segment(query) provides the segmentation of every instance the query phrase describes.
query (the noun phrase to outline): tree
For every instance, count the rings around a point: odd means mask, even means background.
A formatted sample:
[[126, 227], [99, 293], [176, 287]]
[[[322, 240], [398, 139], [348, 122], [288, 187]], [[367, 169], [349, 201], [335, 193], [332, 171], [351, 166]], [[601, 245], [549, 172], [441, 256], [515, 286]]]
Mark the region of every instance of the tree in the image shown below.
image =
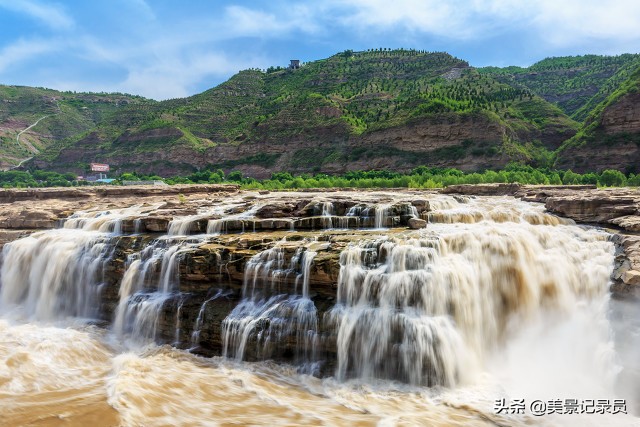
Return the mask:
[[570, 170], [567, 170], [562, 177], [562, 183], [566, 185], [573, 185], [580, 184], [581, 182], [581, 176], [578, 174]]
[[627, 181], [627, 185], [632, 186], [640, 186], [640, 174], [635, 175], [631, 174], [630, 174], [629, 178]]
[[606, 170], [601, 173], [599, 183], [604, 186], [621, 186], [625, 185], [626, 181], [626, 177], [620, 171], [614, 170]]
[[238, 171], [231, 171], [227, 176], [227, 180], [230, 181], [234, 182], [238, 182], [242, 181], [243, 177], [242, 172]]
[[290, 173], [286, 172], [276, 172], [272, 174], [271, 179], [272, 180], [277, 180], [281, 182], [293, 181], [293, 177]]

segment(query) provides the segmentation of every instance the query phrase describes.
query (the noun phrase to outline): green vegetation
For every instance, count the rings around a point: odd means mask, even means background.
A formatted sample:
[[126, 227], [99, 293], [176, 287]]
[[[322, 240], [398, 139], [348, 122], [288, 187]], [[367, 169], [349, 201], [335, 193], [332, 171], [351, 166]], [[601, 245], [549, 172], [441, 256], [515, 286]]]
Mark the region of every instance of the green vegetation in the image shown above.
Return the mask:
[[[16, 164], [20, 161], [52, 146], [58, 146], [71, 143], [111, 115], [128, 106], [137, 106], [153, 102], [140, 97], [126, 94], [86, 93], [64, 92], [41, 88], [0, 85], [0, 122], [5, 124], [0, 130], [0, 166], [8, 166]], [[19, 146], [16, 140], [17, 133], [42, 118], [29, 134], [22, 134]]]
[[65, 187], [83, 185], [89, 184], [84, 181], [76, 181], [76, 175], [70, 173], [60, 174], [55, 172], [35, 171], [31, 172], [25, 171], [12, 171], [0, 172], [0, 185], [4, 188], [26, 188], [49, 187]]
[[541, 185], [567, 185], [594, 184], [600, 186], [640, 186], [640, 175], [630, 174], [626, 176], [621, 172], [613, 170], [606, 170], [599, 174], [595, 173], [580, 174], [570, 171], [561, 171], [513, 164], [500, 171], [489, 170], [479, 173], [465, 173], [459, 170], [450, 168], [432, 168], [423, 166], [413, 169], [410, 173], [404, 174], [388, 171], [361, 171], [349, 172], [340, 176], [331, 176], [324, 174], [311, 175], [305, 174], [294, 177], [289, 174], [278, 173], [272, 175], [271, 179], [262, 181], [246, 178], [241, 181], [243, 188], [273, 190], [304, 188], [419, 188], [423, 189], [438, 188], [460, 184], [503, 183], [515, 183]]
[[498, 68], [494, 67], [487, 67], [479, 69], [480, 74], [491, 76], [502, 82], [526, 88], [550, 102], [555, 104], [564, 112], [575, 120], [580, 121], [584, 120], [595, 107], [617, 89], [622, 82], [629, 78], [630, 74], [640, 66], [640, 54], [624, 54], [617, 56], [607, 56], [591, 55], [547, 58], [527, 68], [517, 67]]
[[[471, 68], [467, 62], [445, 53], [406, 49], [377, 48], [359, 52], [348, 50], [319, 61], [308, 62], [295, 70], [279, 66], [241, 71], [223, 84], [192, 97], [155, 102], [124, 94], [80, 94], [35, 88], [0, 86], [0, 123], [13, 120], [14, 130], [0, 134], [0, 155], [9, 166], [40, 151], [31, 163], [54, 170], [79, 172], [79, 165], [95, 161], [110, 163], [120, 171], [178, 173], [184, 176], [208, 165], [230, 172], [234, 169], [268, 171], [280, 170], [314, 173], [348, 168], [355, 161], [361, 167], [384, 167], [405, 171], [422, 164], [438, 167], [471, 164], [478, 170], [499, 167], [513, 161], [539, 168], [552, 168], [567, 147], [588, 143], [606, 145], [640, 141], [638, 133], [610, 135], [598, 131], [602, 112], [630, 90], [629, 83], [640, 70], [640, 55], [627, 54], [613, 57], [591, 55], [545, 59], [529, 67]], [[44, 115], [48, 115], [19, 146], [14, 142], [17, 132]], [[588, 170], [588, 165], [576, 165], [573, 169]]]
[[[326, 141], [346, 141], [388, 129], [420, 123], [452, 123], [463, 121], [468, 127], [477, 122], [495, 129], [500, 128], [516, 142], [529, 143], [551, 128], [573, 135], [579, 124], [524, 86], [504, 82], [470, 67], [467, 62], [442, 52], [379, 48], [361, 52], [345, 51], [326, 59], [307, 63], [297, 70], [279, 67], [241, 71], [223, 84], [192, 97], [153, 103], [145, 103], [122, 109], [104, 119], [92, 132], [51, 147], [38, 157], [65, 169], [65, 150], [76, 151], [75, 145], [82, 146], [88, 163], [97, 152], [103, 157], [138, 159], [135, 169], [141, 170], [147, 162], [141, 159], [149, 153], [185, 147], [197, 153], [207, 153], [219, 147], [232, 147], [244, 144], [308, 146], [293, 148], [294, 155], [281, 159], [281, 155], [269, 154], [267, 158], [220, 158], [216, 165], [227, 170], [241, 164], [255, 164], [269, 168], [275, 164], [293, 170], [319, 171], [324, 164], [359, 160], [353, 152], [337, 147], [312, 153], [310, 147]], [[465, 155], [473, 156], [472, 149], [483, 155], [499, 156], [500, 148], [474, 146], [448, 149], [409, 163], [415, 165], [433, 160], [439, 162]], [[375, 149], [362, 153], [370, 158]], [[543, 147], [545, 141], [535, 144]]]
[[612, 106], [626, 96], [640, 92], [640, 66], [622, 83], [590, 112], [583, 124], [575, 136], [567, 140], [560, 149], [564, 150], [568, 148], [582, 145], [589, 143], [594, 146], [610, 146], [625, 143], [634, 143], [640, 147], [640, 134], [624, 132], [613, 134], [608, 134], [602, 131], [601, 127], [602, 123], [602, 116], [606, 109]]
[[[322, 174], [303, 174], [295, 176], [287, 172], [274, 172], [269, 180], [259, 180], [243, 176], [240, 171], [233, 171], [227, 175], [221, 170], [201, 170], [186, 176], [176, 176], [164, 179], [159, 176], [130, 173], [121, 174], [113, 185], [118, 185], [125, 181], [163, 181], [171, 185], [176, 184], [232, 183], [239, 184], [245, 189], [276, 190], [311, 188], [420, 188], [424, 189], [437, 188], [460, 184], [503, 183], [515, 183], [541, 185], [568, 185], [591, 184], [608, 187], [627, 186], [640, 186], [640, 175], [631, 174], [627, 175], [615, 170], [606, 170], [600, 173], [577, 174], [571, 171], [562, 171], [517, 164], [511, 164], [501, 171], [488, 170], [478, 173], [466, 173], [457, 169], [420, 166], [405, 174], [385, 170], [353, 171], [337, 176]], [[84, 181], [76, 181], [75, 175], [35, 170], [31, 172], [12, 171], [0, 173], [0, 184], [4, 187], [40, 187], [90, 185]]]

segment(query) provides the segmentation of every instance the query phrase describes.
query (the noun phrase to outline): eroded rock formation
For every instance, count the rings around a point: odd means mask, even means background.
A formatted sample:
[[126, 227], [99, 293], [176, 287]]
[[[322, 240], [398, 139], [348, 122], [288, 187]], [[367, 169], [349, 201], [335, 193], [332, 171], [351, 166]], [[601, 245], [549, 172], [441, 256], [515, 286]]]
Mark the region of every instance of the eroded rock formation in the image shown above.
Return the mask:
[[[99, 304], [96, 316], [118, 334], [134, 337], [143, 328], [147, 338], [205, 355], [225, 355], [246, 360], [272, 359], [292, 362], [309, 361], [313, 374], [333, 374], [341, 345], [335, 324], [341, 321], [336, 305], [351, 298], [338, 293], [338, 284], [356, 281], [341, 276], [346, 265], [352, 266], [349, 274], [367, 275], [394, 257], [384, 271], [411, 271], [433, 256], [449, 256], [439, 245], [450, 244], [450, 251], [494, 251], [510, 258], [519, 248], [504, 234], [491, 238], [480, 232], [469, 238], [451, 235], [448, 244], [430, 223], [446, 225], [450, 231], [477, 223], [526, 224], [525, 233], [531, 233], [540, 225], [554, 227], [567, 221], [544, 212], [540, 205], [521, 202], [505, 195], [514, 195], [526, 201], [545, 202], [548, 210], [579, 221], [620, 227], [637, 219], [638, 193], [631, 190], [603, 191], [585, 187], [536, 187], [508, 184], [445, 189], [450, 195], [441, 195], [434, 191], [342, 191], [271, 193], [239, 192], [236, 187], [211, 186], [172, 188], [165, 193], [154, 189], [129, 194], [121, 187], [106, 195], [85, 190], [12, 193], [4, 198], [13, 201], [2, 206], [0, 224], [5, 227], [2, 235], [7, 241], [53, 227], [65, 227], [49, 239], [45, 233], [33, 234], [33, 246], [46, 248], [54, 238], [75, 244], [74, 230], [98, 231], [97, 237], [82, 236], [77, 254], [69, 255], [70, 272], [94, 280]], [[617, 296], [636, 296], [640, 278], [640, 237], [619, 232], [611, 237], [617, 248], [612, 289]], [[378, 295], [376, 279], [366, 297], [372, 301], [390, 296]], [[71, 266], [80, 260], [93, 266], [93, 272]], [[428, 380], [440, 385], [454, 380], [456, 375]], [[523, 280], [522, 286], [539, 286], [517, 273], [513, 280]], [[322, 364], [314, 365], [314, 354], [322, 354]], [[391, 254], [397, 241], [407, 246]], [[73, 308], [73, 315], [84, 314], [83, 308]], [[312, 338], [300, 336], [299, 330], [307, 330]], [[554, 233], [553, 228], [542, 227], [543, 233]], [[494, 238], [507, 240], [494, 247]], [[446, 274], [464, 274], [455, 268]], [[405, 296], [411, 300], [419, 297], [410, 293]], [[500, 194], [494, 199], [485, 198], [492, 194]]]

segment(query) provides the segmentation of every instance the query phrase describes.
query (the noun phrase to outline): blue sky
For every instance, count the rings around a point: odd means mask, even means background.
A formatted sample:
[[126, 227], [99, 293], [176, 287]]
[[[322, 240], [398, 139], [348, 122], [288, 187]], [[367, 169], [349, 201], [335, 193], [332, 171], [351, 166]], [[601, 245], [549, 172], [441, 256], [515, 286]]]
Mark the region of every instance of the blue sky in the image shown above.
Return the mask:
[[82, 91], [116, 91], [163, 99], [192, 95], [219, 84], [241, 69], [285, 65], [293, 58], [309, 61], [324, 58], [345, 49], [362, 50], [381, 47], [399, 47], [448, 52], [477, 66], [492, 65], [529, 65], [545, 57], [591, 53], [604, 54], [637, 53], [640, 49], [640, 0], [359, 0], [271, 1], [83, 0], [54, 1], [34, 0], [0, 0], [0, 83]]

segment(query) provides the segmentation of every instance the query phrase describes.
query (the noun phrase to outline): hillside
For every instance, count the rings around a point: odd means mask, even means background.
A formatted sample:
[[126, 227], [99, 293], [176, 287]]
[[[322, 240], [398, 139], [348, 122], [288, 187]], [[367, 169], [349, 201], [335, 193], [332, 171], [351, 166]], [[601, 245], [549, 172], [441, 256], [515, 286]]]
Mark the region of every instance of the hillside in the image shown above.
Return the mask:
[[498, 167], [511, 160], [546, 161], [549, 152], [574, 135], [579, 125], [558, 108], [526, 89], [503, 83], [472, 68], [464, 61], [446, 54], [408, 50], [376, 50], [364, 52], [346, 51], [324, 60], [311, 62], [296, 70], [280, 69], [243, 71], [218, 87], [189, 98], [125, 108], [110, 116], [91, 132], [63, 147], [53, 146], [36, 159], [35, 165], [65, 170], [81, 168], [91, 161], [108, 161], [121, 169], [166, 174], [187, 172], [208, 165], [241, 171], [252, 176], [268, 176], [272, 170], [286, 170], [294, 172], [341, 172], [355, 169], [388, 168], [407, 170], [417, 165], [452, 166], [470, 170]]
[[614, 91], [591, 111], [577, 134], [563, 144], [558, 153], [557, 167], [579, 171], [613, 169], [636, 173], [640, 172], [640, 67]]
[[[117, 172], [133, 171], [166, 175], [188, 173], [205, 167], [239, 171], [257, 178], [268, 177], [273, 171], [339, 173], [350, 170], [387, 168], [404, 172], [418, 165], [453, 167], [469, 171], [500, 168], [512, 160], [543, 167], [562, 163], [567, 141], [585, 137], [584, 117], [592, 117], [639, 65], [638, 55], [549, 58], [527, 68], [512, 67], [475, 69], [462, 60], [445, 53], [410, 50], [375, 49], [364, 52], [345, 51], [323, 60], [310, 62], [297, 69], [275, 67], [242, 71], [221, 85], [191, 97], [157, 102], [117, 95], [63, 94], [63, 99], [37, 92], [40, 102], [24, 105], [0, 120], [6, 124], [24, 117], [17, 128], [39, 118], [38, 114], [54, 113], [59, 105], [64, 114], [51, 115], [32, 129], [44, 137], [40, 152], [27, 166], [82, 173], [93, 160], [110, 163]], [[57, 126], [64, 130], [52, 133]]]
[[22, 160], [31, 157], [53, 144], [58, 144], [68, 138], [75, 137], [93, 128], [110, 114], [126, 105], [139, 105], [153, 101], [129, 95], [61, 92], [47, 89], [18, 86], [0, 86], [0, 168], [4, 169], [14, 166]]
[[595, 107], [617, 89], [640, 65], [640, 55], [634, 54], [625, 54], [617, 56], [609, 56], [589, 55], [569, 57], [560, 57], [548, 58], [538, 62], [527, 68], [513, 66], [504, 68], [488, 67], [479, 69], [480, 73], [491, 76], [502, 82], [516, 86], [526, 88], [537, 94], [546, 100], [556, 105], [572, 118], [578, 121], [583, 121]]

